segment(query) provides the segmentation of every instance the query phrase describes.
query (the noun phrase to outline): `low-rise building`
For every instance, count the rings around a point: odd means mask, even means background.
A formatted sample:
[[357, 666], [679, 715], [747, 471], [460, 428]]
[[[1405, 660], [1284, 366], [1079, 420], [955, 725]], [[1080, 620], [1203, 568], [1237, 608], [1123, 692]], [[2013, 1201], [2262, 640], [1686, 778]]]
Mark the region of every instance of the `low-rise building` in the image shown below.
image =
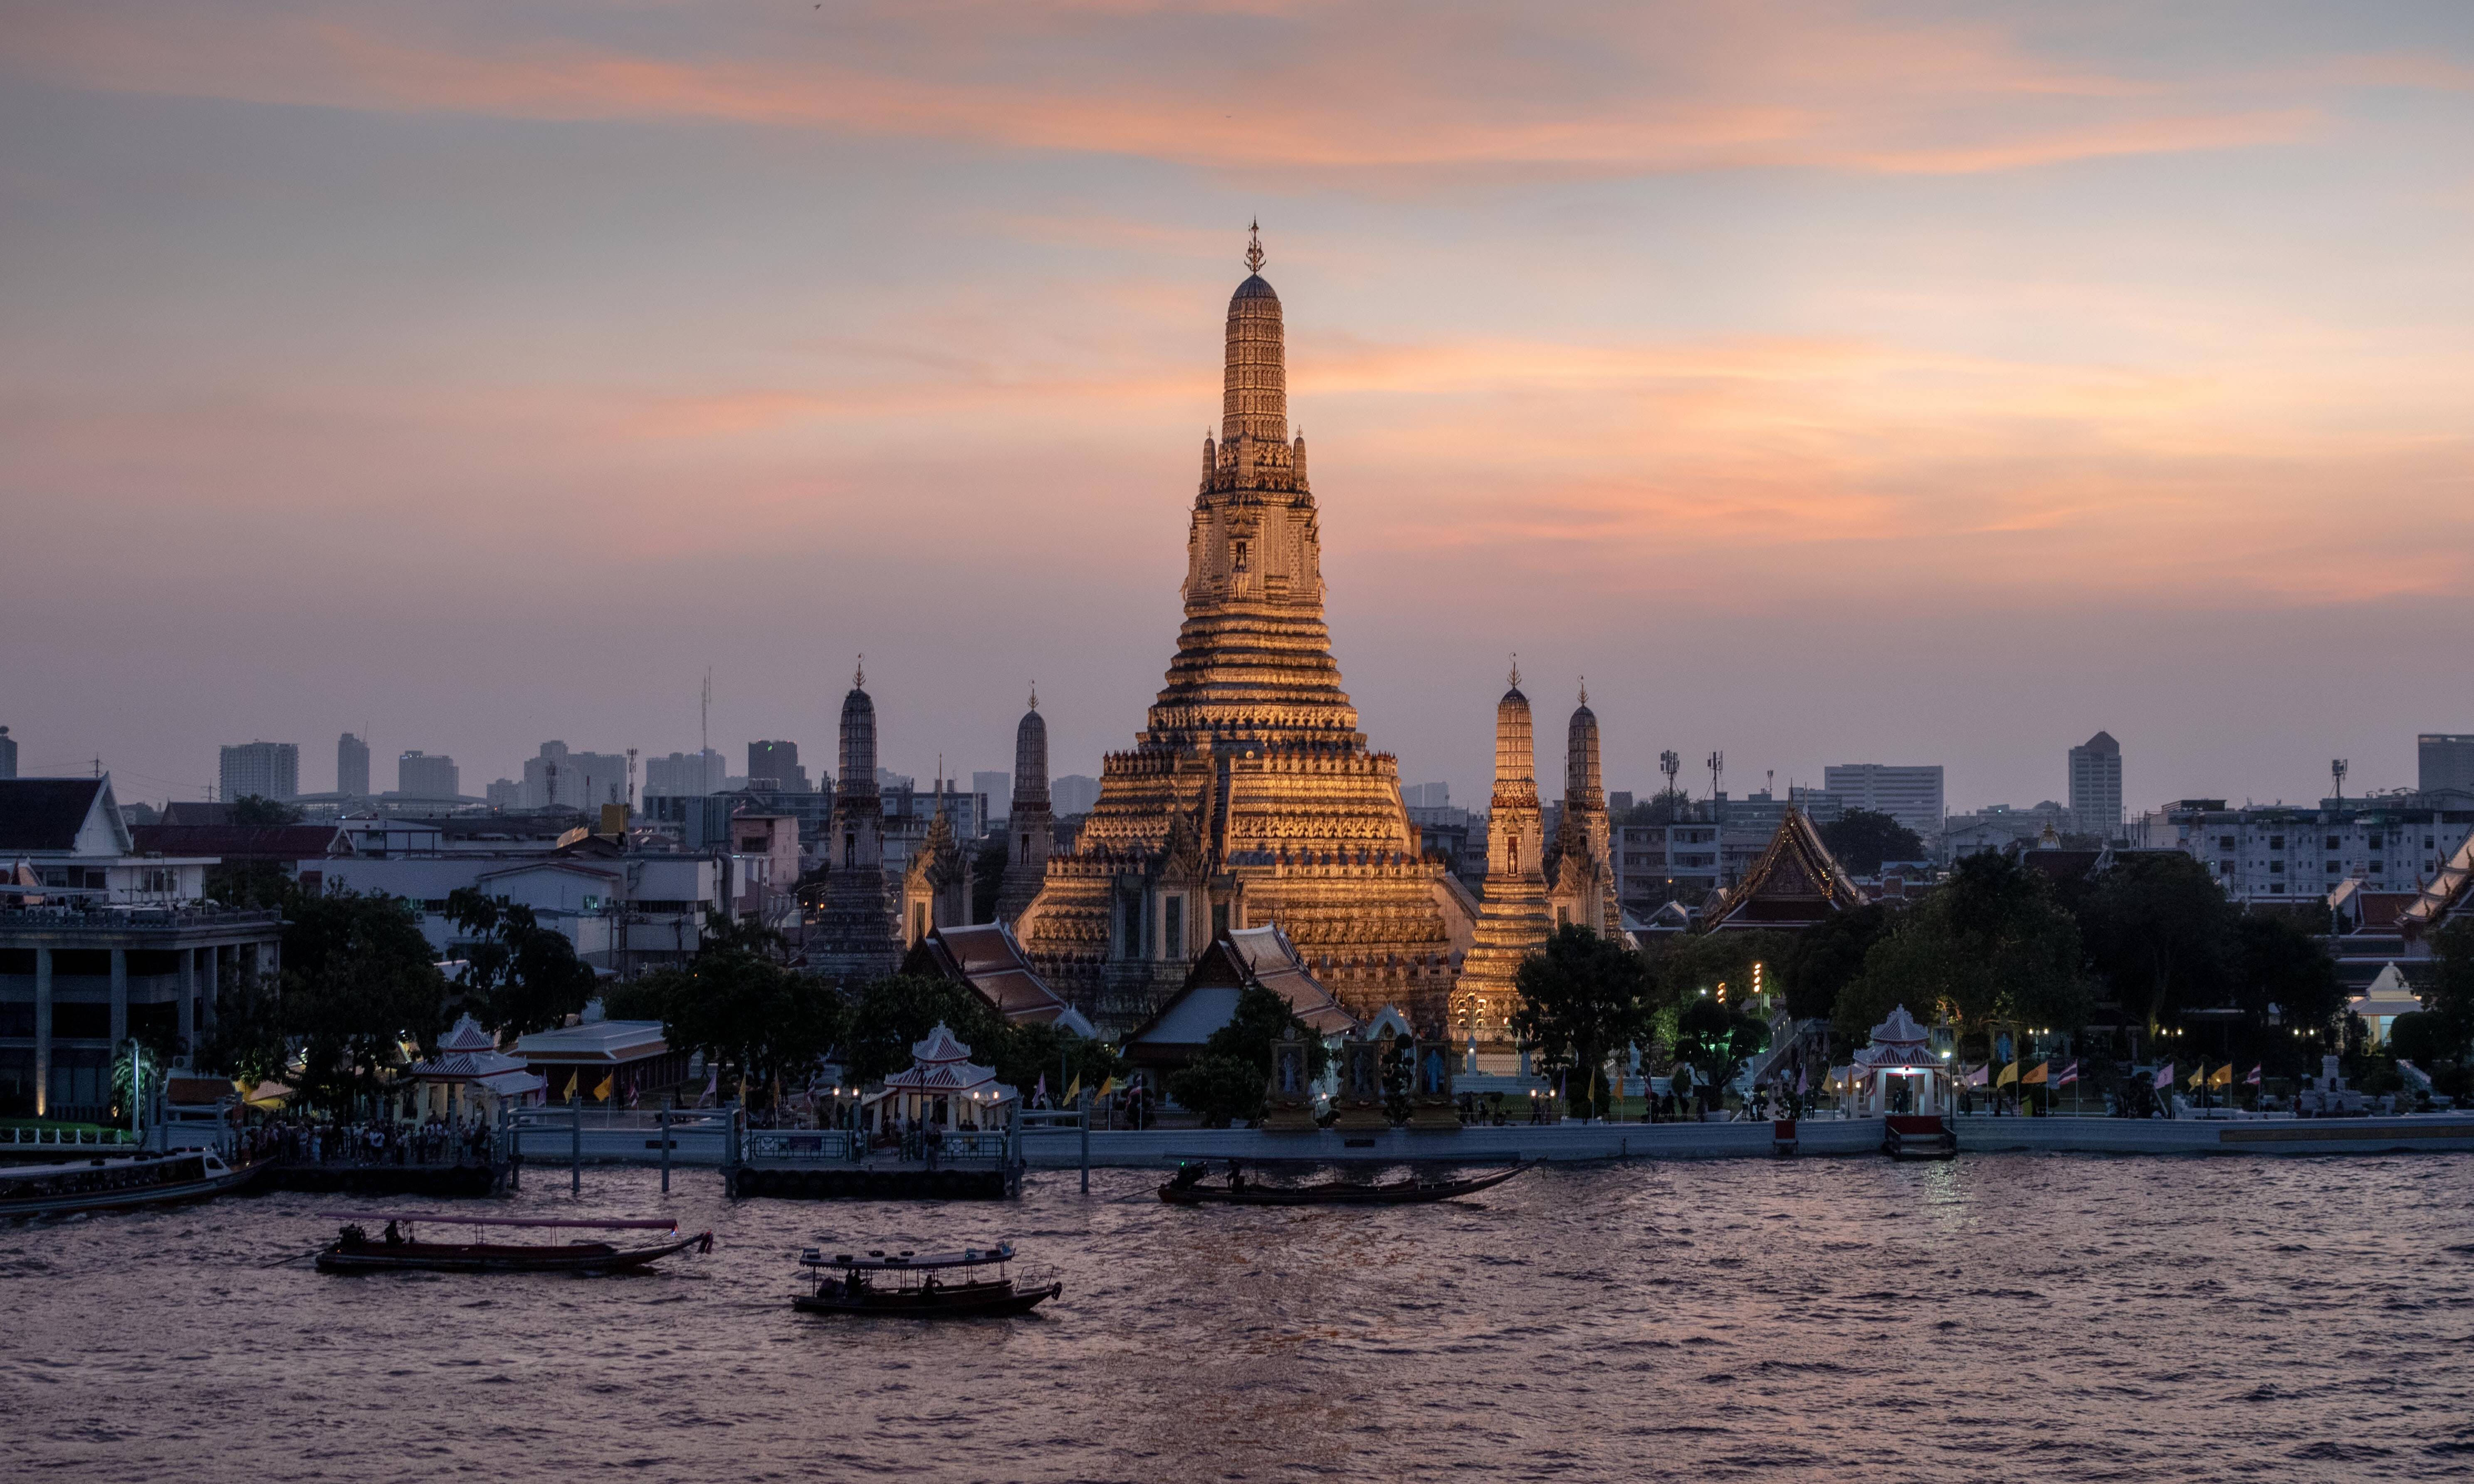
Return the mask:
[[2438, 872], [2474, 829], [2474, 808], [2438, 808], [2420, 796], [2407, 795], [2355, 800], [2323, 800], [2316, 806], [2231, 806], [2223, 799], [2183, 799], [2143, 815], [2132, 833], [2135, 842], [2146, 847], [2177, 849], [2205, 864], [2230, 896], [2247, 903], [2323, 901], [2349, 880], [2373, 892], [2418, 890]]

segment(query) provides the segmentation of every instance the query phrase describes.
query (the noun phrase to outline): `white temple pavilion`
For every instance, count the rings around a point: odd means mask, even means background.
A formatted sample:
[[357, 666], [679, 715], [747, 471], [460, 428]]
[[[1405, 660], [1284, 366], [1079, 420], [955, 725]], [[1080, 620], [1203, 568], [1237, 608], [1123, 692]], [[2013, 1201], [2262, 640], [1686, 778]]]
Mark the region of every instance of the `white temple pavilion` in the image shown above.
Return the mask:
[[409, 1075], [419, 1089], [419, 1116], [456, 1123], [473, 1119], [493, 1120], [501, 1103], [522, 1106], [541, 1101], [546, 1086], [546, 1079], [530, 1071], [523, 1061], [497, 1051], [496, 1038], [467, 1013], [440, 1039], [437, 1057], [412, 1065]]
[[940, 1021], [925, 1039], [912, 1045], [914, 1065], [886, 1079], [882, 1092], [870, 1096], [863, 1105], [862, 1119], [873, 1127], [907, 1126], [914, 1121], [949, 1130], [994, 1127], [1006, 1103], [1019, 1096], [1014, 1089], [999, 1083], [993, 1069], [970, 1062], [970, 1050]]
[[1869, 1046], [1856, 1054], [1848, 1072], [1852, 1117], [1867, 1117], [1890, 1114], [1935, 1114], [1945, 1111], [1948, 1066], [1943, 1058], [1929, 1048], [1929, 1032], [1916, 1021], [1903, 1004], [1896, 1007], [1884, 1022], [1871, 1029]]

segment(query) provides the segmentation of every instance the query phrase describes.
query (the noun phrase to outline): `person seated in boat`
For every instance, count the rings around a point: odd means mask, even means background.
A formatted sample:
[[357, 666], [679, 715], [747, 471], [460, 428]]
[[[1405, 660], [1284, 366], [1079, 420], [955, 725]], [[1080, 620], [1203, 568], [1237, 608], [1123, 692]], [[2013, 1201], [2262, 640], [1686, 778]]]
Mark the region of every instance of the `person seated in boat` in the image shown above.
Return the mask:
[[1241, 1164], [1233, 1159], [1229, 1162], [1227, 1187], [1231, 1193], [1242, 1192], [1246, 1187], [1246, 1180]]
[[1207, 1168], [1196, 1160], [1180, 1163], [1173, 1178], [1173, 1186], [1177, 1189], [1189, 1189], [1200, 1183], [1207, 1173]]
[[339, 1232], [340, 1245], [346, 1248], [358, 1248], [366, 1245], [368, 1240], [364, 1229], [355, 1224], [343, 1227]]
[[389, 1247], [400, 1247], [405, 1245], [405, 1237], [400, 1229], [398, 1221], [390, 1220], [385, 1227], [382, 1237], [383, 1243]]

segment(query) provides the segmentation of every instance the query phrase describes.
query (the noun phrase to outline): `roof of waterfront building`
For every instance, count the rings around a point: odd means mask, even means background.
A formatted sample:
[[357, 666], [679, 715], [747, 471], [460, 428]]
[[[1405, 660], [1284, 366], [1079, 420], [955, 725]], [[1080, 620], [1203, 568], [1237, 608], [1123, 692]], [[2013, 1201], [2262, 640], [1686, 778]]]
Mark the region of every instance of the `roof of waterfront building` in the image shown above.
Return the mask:
[[614, 1064], [660, 1056], [668, 1050], [660, 1021], [598, 1020], [520, 1035], [513, 1051], [524, 1060]]
[[1128, 1053], [1144, 1060], [1170, 1061], [1191, 1058], [1217, 1031], [1230, 1023], [1245, 988], [1260, 986], [1281, 996], [1313, 1035], [1344, 1035], [1359, 1029], [1359, 1022], [1327, 992], [1276, 924], [1232, 931], [1215, 940], [1189, 971], [1184, 986], [1126, 1042]]
[[1038, 974], [1010, 930], [1002, 923], [934, 927], [910, 950], [902, 967], [906, 974], [930, 974], [969, 985], [1008, 1023], [1055, 1024], [1087, 1037], [1097, 1034], [1089, 1021], [1052, 989]]
[[1838, 864], [1803, 810], [1790, 804], [1764, 852], [1736, 886], [1720, 894], [1702, 917], [1708, 929], [1801, 927], [1816, 924], [1835, 913], [1867, 905], [1869, 899]]

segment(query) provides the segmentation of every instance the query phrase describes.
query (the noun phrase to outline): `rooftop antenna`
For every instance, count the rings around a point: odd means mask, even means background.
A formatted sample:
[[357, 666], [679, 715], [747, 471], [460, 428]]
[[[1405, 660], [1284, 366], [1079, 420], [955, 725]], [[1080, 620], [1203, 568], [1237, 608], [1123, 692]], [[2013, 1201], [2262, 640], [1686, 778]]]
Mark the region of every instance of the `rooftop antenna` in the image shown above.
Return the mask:
[[712, 694], [712, 672], [710, 665], [702, 682], [700, 708], [700, 753], [710, 753], [709, 731], [709, 717]]
[[1765, 770], [1765, 791], [1770, 792], [1774, 797], [1775, 790], [1775, 768]]
[[1713, 750], [1707, 761], [1712, 781], [1712, 799], [1717, 797], [1723, 774], [1723, 752]]
[[1662, 750], [1660, 756], [1660, 768], [1665, 779], [1665, 791], [1670, 794], [1676, 792], [1676, 784], [1681, 768], [1680, 755], [1672, 749]]
[[2335, 789], [2335, 797], [2341, 802], [2343, 796], [2342, 789], [2349, 772], [2349, 762], [2344, 759], [2334, 759], [2331, 763], [2331, 771]]

